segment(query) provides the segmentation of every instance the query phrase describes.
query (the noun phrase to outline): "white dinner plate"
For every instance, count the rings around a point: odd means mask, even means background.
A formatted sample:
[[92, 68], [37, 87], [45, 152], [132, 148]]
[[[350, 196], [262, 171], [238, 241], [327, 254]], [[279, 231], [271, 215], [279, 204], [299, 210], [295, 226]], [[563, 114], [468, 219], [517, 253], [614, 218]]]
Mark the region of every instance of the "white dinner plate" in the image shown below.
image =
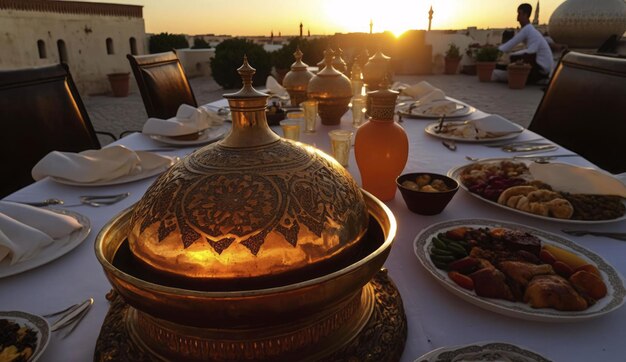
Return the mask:
[[170, 162], [164, 166], [142, 171], [138, 173], [130, 175], [125, 175], [114, 179], [94, 182], [81, 182], [55, 177], [49, 177], [54, 181], [63, 184], [75, 186], [95, 187], [102, 186], [109, 186], [132, 182], [158, 175], [165, 171], [175, 163], [180, 158], [160, 155], [154, 153], [142, 151], [135, 151], [140, 159], [149, 162], [151, 158], [156, 160], [158, 158], [169, 158]]
[[[568, 322], [584, 320], [601, 316], [617, 309], [623, 304], [626, 296], [626, 289], [622, 278], [618, 272], [600, 256], [571, 241], [551, 233], [519, 224], [489, 219], [457, 219], [434, 224], [420, 232], [414, 240], [414, 252], [421, 263], [432, 276], [447, 289], [457, 296], [481, 308], [509, 316], [529, 320], [553, 322]], [[573, 253], [595, 265], [600, 271], [608, 291], [607, 295], [585, 310], [581, 311], [560, 311], [550, 308], [533, 308], [525, 303], [477, 296], [475, 292], [462, 288], [449, 278], [446, 272], [437, 268], [432, 262], [429, 256], [433, 236], [459, 226], [466, 226], [476, 228], [484, 227], [514, 229], [529, 233], [539, 238], [543, 244], [552, 244]]]
[[18, 311], [0, 311], [0, 318], [17, 324], [22, 327], [27, 327], [36, 333], [37, 337], [37, 341], [33, 353], [28, 361], [33, 362], [39, 359], [49, 343], [51, 333], [49, 324], [45, 319], [39, 316], [24, 312]]
[[[425, 104], [417, 106], [413, 108], [409, 111], [409, 107], [399, 112], [401, 116], [412, 118], [419, 118], [436, 119], [441, 118], [442, 114], [435, 114], [430, 111], [437, 103], [444, 102], [451, 102], [447, 100], [441, 100], [439, 101], [435, 101], [429, 102]], [[475, 108], [467, 105], [455, 102], [456, 104], [456, 110], [445, 114], [445, 118], [451, 118], [462, 117], [467, 116], [476, 111]]]
[[466, 361], [504, 361], [527, 362], [550, 362], [546, 358], [530, 350], [511, 344], [499, 342], [477, 342], [479, 343], [450, 347], [444, 347], [431, 351], [415, 360], [415, 362], [443, 362]]
[[8, 257], [0, 262], [0, 278], [6, 277], [27, 271], [48, 263], [64, 255], [78, 246], [87, 238], [91, 230], [91, 222], [86, 216], [72, 211], [50, 208], [48, 210], [73, 217], [78, 221], [82, 228], [75, 231], [63, 238], [55, 241], [51, 244], [42, 249], [40, 253], [34, 257], [12, 265], [9, 262]]
[[193, 140], [182, 140], [160, 135], [148, 135], [153, 139], [159, 142], [170, 145], [179, 146], [186, 146], [201, 145], [211, 143], [219, 140], [223, 138], [231, 128], [231, 124], [225, 122], [222, 126], [214, 127], [204, 130], [197, 139]]
[[[618, 218], [603, 220], [585, 220], [563, 219], [539, 215], [509, 207], [487, 199], [478, 194], [472, 192], [461, 182], [460, 175], [464, 168], [475, 163], [470, 163], [462, 166], [454, 167], [448, 171], [447, 175], [457, 181], [462, 189], [480, 200], [493, 205], [499, 208], [507, 210], [516, 213], [539, 219], [563, 223], [576, 224], [602, 224], [620, 222], [626, 219], [626, 214]], [[494, 158], [490, 159], [484, 159], [476, 162], [486, 163], [491, 162], [508, 161], [524, 163], [527, 165], [535, 161], [529, 160], [516, 159], [508, 158]], [[622, 201], [626, 204], [626, 200]]]
[[524, 128], [518, 125], [514, 125], [518, 127], [518, 131], [504, 132], [500, 136], [492, 137], [477, 138], [473, 137], [464, 137], [451, 134], [447, 132], [437, 132], [439, 123], [437, 122], [427, 125], [425, 128], [425, 132], [430, 135], [442, 139], [451, 140], [460, 142], [475, 143], [486, 143], [496, 141], [508, 140], [513, 139], [519, 136], [523, 132]]

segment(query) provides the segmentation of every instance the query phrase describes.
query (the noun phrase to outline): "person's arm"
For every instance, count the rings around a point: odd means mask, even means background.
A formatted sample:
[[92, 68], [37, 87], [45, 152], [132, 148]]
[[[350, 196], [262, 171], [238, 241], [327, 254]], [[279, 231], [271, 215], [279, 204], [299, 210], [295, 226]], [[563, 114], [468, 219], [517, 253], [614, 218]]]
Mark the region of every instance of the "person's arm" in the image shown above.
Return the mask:
[[527, 37], [527, 31], [525, 28], [531, 25], [526, 25], [508, 41], [506, 43], [502, 44], [498, 47], [499, 50], [506, 53], [509, 52], [518, 44], [525, 41]]

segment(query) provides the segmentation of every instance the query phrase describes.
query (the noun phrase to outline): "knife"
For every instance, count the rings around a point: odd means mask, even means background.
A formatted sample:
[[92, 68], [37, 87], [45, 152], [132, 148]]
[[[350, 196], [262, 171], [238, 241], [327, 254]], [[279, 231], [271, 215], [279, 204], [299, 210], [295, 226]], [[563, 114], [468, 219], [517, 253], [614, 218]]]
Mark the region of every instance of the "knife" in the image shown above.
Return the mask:
[[514, 146], [506, 146], [502, 148], [505, 152], [526, 152], [531, 151], [546, 150], [552, 150], [557, 148], [558, 147], [552, 144], [538, 144], [536, 145]]
[[496, 147], [513, 146], [517, 146], [529, 144], [536, 144], [540, 142], [544, 142], [547, 141], [543, 138], [538, 138], [534, 139], [530, 139], [521, 141], [519, 141], [495, 142], [491, 142], [483, 146], [490, 147]]
[[580, 155], [576, 154], [553, 154], [555, 155], [549, 154], [530, 154], [528, 155], [517, 155], [512, 157], [515, 159], [532, 159], [536, 158], [545, 159], [551, 159], [563, 157], [576, 157]]

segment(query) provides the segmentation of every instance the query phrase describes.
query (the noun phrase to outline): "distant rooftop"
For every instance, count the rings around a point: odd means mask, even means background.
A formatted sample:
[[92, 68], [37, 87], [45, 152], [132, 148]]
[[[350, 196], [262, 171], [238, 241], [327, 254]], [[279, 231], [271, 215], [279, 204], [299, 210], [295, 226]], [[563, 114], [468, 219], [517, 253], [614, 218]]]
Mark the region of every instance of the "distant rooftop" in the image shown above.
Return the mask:
[[83, 14], [92, 15], [115, 16], [143, 18], [142, 6], [118, 4], [93, 3], [74, 1], [35, 0], [0, 0], [0, 10], [14, 10], [29, 11], [46, 12], [68, 14]]

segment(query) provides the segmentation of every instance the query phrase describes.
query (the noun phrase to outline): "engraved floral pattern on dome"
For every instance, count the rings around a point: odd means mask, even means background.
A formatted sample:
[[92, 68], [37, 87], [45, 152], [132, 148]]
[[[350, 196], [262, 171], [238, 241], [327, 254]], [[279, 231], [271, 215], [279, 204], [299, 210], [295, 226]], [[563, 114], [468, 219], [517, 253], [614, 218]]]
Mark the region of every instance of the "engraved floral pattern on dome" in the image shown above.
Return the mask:
[[235, 243], [243, 244], [254, 256], [258, 253], [270, 233], [277, 233], [293, 247], [297, 247], [299, 235], [305, 227], [313, 234], [320, 238], [325, 234], [339, 235], [342, 242], [351, 242], [356, 230], [364, 231], [367, 224], [367, 214], [360, 190], [343, 167], [316, 153], [311, 152], [289, 142], [282, 140], [271, 144], [243, 150], [225, 147], [216, 144], [205, 147], [173, 167], [159, 178], [137, 205], [131, 223], [136, 226], [139, 222], [140, 233], [157, 222], [159, 242], [178, 230], [183, 249], [197, 242], [206, 242], [219, 254]]

